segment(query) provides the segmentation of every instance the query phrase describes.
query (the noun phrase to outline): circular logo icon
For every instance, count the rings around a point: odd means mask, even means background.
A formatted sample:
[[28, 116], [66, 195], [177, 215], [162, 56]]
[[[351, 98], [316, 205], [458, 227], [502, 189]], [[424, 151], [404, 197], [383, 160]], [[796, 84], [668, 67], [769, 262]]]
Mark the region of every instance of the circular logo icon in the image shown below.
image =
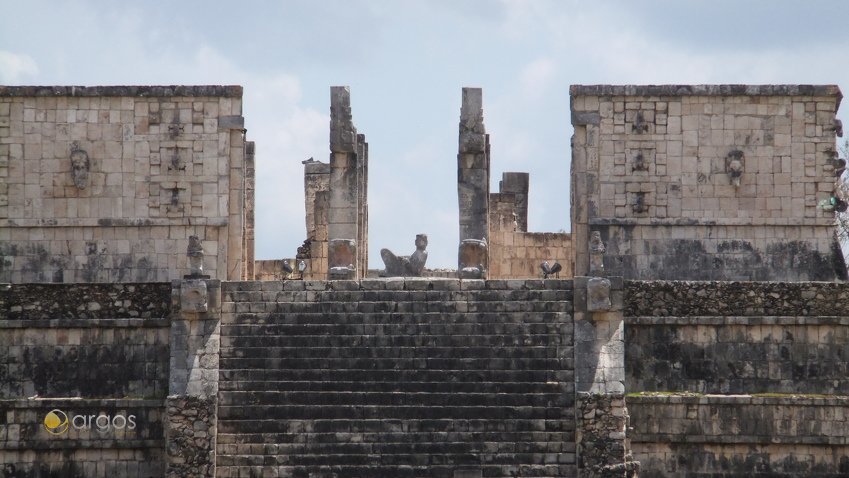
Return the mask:
[[47, 413], [44, 419], [44, 425], [47, 432], [56, 435], [64, 434], [69, 429], [69, 423], [67, 415], [62, 411], [58, 409], [54, 409]]

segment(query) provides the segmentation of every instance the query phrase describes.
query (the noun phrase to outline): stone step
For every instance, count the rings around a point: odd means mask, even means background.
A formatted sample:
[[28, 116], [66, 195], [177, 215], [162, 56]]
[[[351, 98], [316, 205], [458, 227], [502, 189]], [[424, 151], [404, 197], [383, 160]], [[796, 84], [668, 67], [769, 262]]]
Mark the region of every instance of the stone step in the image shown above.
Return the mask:
[[439, 323], [417, 324], [354, 324], [341, 322], [328, 324], [275, 324], [253, 325], [221, 325], [221, 334], [228, 336], [256, 336], [279, 335], [287, 336], [306, 335], [331, 335], [335, 336], [358, 335], [479, 335], [524, 335], [570, 333], [573, 325], [560, 322], [550, 323], [507, 323], [503, 322], [483, 323]]
[[383, 359], [373, 358], [326, 358], [322, 359], [308, 358], [227, 358], [221, 357], [218, 368], [226, 370], [231, 369], [324, 369], [337, 370], [358, 369], [381, 370], [467, 370], [521, 370], [525, 371], [540, 370], [554, 370], [563, 368], [560, 359], [514, 358], [390, 358]]
[[250, 313], [323, 313], [327, 314], [338, 313], [436, 313], [479, 312], [509, 313], [514, 312], [572, 312], [572, 303], [566, 300], [540, 301], [451, 301], [436, 299], [427, 301], [397, 301], [393, 300], [368, 302], [359, 301], [347, 302], [311, 302], [270, 301], [222, 302], [223, 322], [231, 322], [233, 314]]
[[367, 290], [363, 289], [353, 290], [262, 290], [242, 291], [222, 290], [224, 301], [254, 301], [285, 300], [294, 301], [317, 300], [360, 300], [364, 301], [387, 300], [415, 300], [439, 298], [447, 297], [452, 300], [522, 300], [537, 299], [550, 300], [572, 293], [572, 288], [567, 289], [523, 289], [501, 290], [490, 289], [468, 290], [428, 289], [406, 290]]
[[571, 322], [571, 315], [567, 312], [544, 312], [529, 314], [524, 314], [505, 312], [454, 312], [438, 313], [434, 312], [418, 313], [402, 313], [398, 312], [372, 313], [349, 312], [343, 313], [237, 313], [228, 315], [229, 321], [225, 320], [222, 324], [226, 326], [241, 325], [265, 325], [288, 324], [312, 325], [357, 324], [443, 324], [452, 323], [463, 324], [526, 323], [562, 323]]
[[311, 443], [347, 443], [351, 442], [374, 443], [435, 443], [468, 441], [481, 442], [563, 442], [564, 451], [575, 451], [574, 432], [529, 431], [517, 432], [495, 431], [469, 432], [403, 432], [401, 423], [396, 423], [394, 427], [397, 431], [368, 432], [352, 433], [346, 432], [324, 433], [314, 433], [306, 430], [306, 424], [302, 422], [290, 422], [289, 432], [249, 433], [218, 433], [216, 438], [219, 453], [236, 454], [234, 449], [223, 445], [240, 445], [237, 450], [244, 451], [241, 446], [251, 446], [252, 454], [256, 454], [259, 450], [273, 454], [279, 453], [279, 448], [274, 448], [279, 444], [297, 444], [301, 446]]
[[358, 392], [397, 392], [414, 393], [421, 392], [444, 393], [479, 393], [484, 390], [490, 393], [574, 393], [574, 385], [570, 383], [552, 382], [456, 382], [452, 381], [436, 382], [412, 382], [346, 381], [303, 381], [233, 380], [220, 382], [220, 391], [279, 391]]
[[252, 407], [265, 405], [278, 406], [288, 405], [339, 406], [351, 405], [444, 407], [460, 405], [464, 406], [528, 406], [537, 407], [568, 406], [573, 404], [575, 398], [559, 393], [502, 393], [494, 394], [487, 391], [476, 393], [395, 392], [330, 392], [296, 391], [287, 392], [273, 391], [220, 391], [218, 405], [223, 406], [239, 406]]
[[534, 464], [510, 465], [492, 465], [470, 464], [466, 466], [440, 464], [429, 463], [425, 465], [365, 466], [288, 466], [279, 465], [225, 466], [219, 465], [216, 474], [219, 478], [226, 477], [238, 477], [261, 478], [271, 477], [342, 478], [383, 477], [400, 478], [442, 478], [454, 476], [454, 472], [460, 470], [481, 470], [481, 476], [489, 478], [512, 478], [519, 475], [521, 469], [522, 476], [547, 478], [554, 477], [575, 476], [575, 465], [538, 465]]
[[487, 347], [376, 347], [369, 346], [357, 347], [335, 347], [329, 350], [324, 346], [312, 347], [243, 347], [222, 347], [219, 354], [223, 358], [313, 358], [317, 359], [330, 358], [338, 359], [345, 358], [359, 359], [372, 358], [458, 358], [462, 357], [523, 358], [556, 358], [572, 351], [572, 347], [558, 349], [556, 346], [537, 346], [529, 347], [521, 346], [501, 347], [497, 348]]
[[[465, 435], [487, 433], [505, 433], [507, 423], [502, 419], [443, 418], [403, 419], [353, 419], [349, 418], [339, 419], [320, 418], [311, 421], [267, 419], [218, 419], [218, 433], [238, 435], [251, 434], [278, 434], [301, 435], [300, 441], [313, 435], [330, 434], [342, 437], [352, 434], [406, 434], [459, 433]], [[570, 408], [562, 411], [562, 416], [554, 418], [509, 421], [509, 432], [514, 433], [543, 432], [548, 433], [573, 433], [574, 425], [574, 410]]]
[[239, 444], [217, 445], [217, 451], [220, 455], [238, 457], [256, 455], [277, 456], [283, 459], [297, 461], [299, 457], [331, 454], [364, 455], [426, 454], [437, 455], [449, 453], [471, 453], [488, 455], [503, 453], [558, 453], [567, 452], [565, 443], [558, 441], [540, 441], [530, 442], [498, 440], [484, 442], [454, 441], [429, 442], [425, 441], [385, 442], [339, 442], [331, 437], [325, 442], [317, 442], [311, 435], [309, 443], [291, 443], [281, 442], [273, 445], [263, 444]]
[[266, 405], [258, 406], [236, 405], [232, 406], [220, 405], [218, 409], [219, 419], [236, 421], [268, 419], [277, 420], [356, 419], [477, 419], [495, 419], [520, 421], [563, 418], [565, 408], [556, 406], [441, 406], [425, 407], [418, 405], [407, 406], [395, 405], [307, 405]]
[[574, 380], [574, 371], [570, 370], [441, 370], [434, 369], [420, 370], [395, 370], [353, 369], [339, 370], [314, 368], [312, 369], [221, 369], [219, 375], [222, 382], [232, 380], [271, 381], [357, 381], [400, 382], [529, 382], [569, 382]]
[[556, 346], [564, 344], [571, 344], [571, 339], [567, 339], [567, 335], [558, 333], [554, 334], [470, 334], [466, 335], [448, 334], [392, 335], [351, 335], [347, 336], [307, 335], [229, 336], [221, 335], [221, 345], [226, 348], [239, 347], [325, 347], [329, 349], [340, 347], [449, 347], [461, 348], [465, 346], [476, 347], [537, 346]]
[[[423, 454], [370, 454], [366, 455], [346, 454], [299, 455], [293, 457], [258, 455], [218, 455], [216, 476], [243, 476], [253, 478], [280, 476], [323, 478], [329, 477], [342, 478], [384, 477], [391, 478], [452, 477], [455, 470], [481, 470], [481, 475], [488, 478], [527, 477], [560, 477], [575, 476], [575, 453], [496, 453], [483, 455], [476, 453]], [[227, 468], [240, 468], [232, 475]]]

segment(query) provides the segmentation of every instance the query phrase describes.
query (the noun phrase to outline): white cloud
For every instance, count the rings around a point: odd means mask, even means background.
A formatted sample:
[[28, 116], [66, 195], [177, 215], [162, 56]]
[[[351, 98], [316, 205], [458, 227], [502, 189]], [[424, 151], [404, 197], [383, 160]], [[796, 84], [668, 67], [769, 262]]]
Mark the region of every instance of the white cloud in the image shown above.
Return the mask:
[[7, 51], [0, 50], [0, 83], [7, 84], [19, 84], [28, 78], [36, 76], [39, 70], [37, 64], [29, 55], [23, 54], [18, 54]]

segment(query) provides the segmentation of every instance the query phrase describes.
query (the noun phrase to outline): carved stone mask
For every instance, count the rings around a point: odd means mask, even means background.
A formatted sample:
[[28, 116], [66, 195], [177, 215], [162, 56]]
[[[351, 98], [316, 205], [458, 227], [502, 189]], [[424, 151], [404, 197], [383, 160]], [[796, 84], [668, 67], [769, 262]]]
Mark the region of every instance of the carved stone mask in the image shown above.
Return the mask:
[[744, 171], [744, 153], [739, 150], [734, 150], [729, 153], [726, 158], [726, 172], [730, 179], [732, 185], [739, 188], [741, 181], [741, 177]]
[[88, 154], [83, 150], [75, 146], [70, 155], [71, 165], [71, 172], [74, 183], [77, 188], [82, 190], [87, 188], [89, 184], [90, 172], [90, 162]]

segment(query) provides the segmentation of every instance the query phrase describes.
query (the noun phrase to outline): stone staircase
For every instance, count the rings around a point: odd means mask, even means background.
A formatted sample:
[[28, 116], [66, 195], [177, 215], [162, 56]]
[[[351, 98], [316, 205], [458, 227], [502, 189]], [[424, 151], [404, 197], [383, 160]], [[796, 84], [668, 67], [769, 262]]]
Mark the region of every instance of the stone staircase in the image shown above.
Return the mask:
[[573, 337], [571, 281], [388, 280], [339, 281], [237, 282], [223, 284], [217, 451], [217, 477], [452, 477], [575, 476]]

